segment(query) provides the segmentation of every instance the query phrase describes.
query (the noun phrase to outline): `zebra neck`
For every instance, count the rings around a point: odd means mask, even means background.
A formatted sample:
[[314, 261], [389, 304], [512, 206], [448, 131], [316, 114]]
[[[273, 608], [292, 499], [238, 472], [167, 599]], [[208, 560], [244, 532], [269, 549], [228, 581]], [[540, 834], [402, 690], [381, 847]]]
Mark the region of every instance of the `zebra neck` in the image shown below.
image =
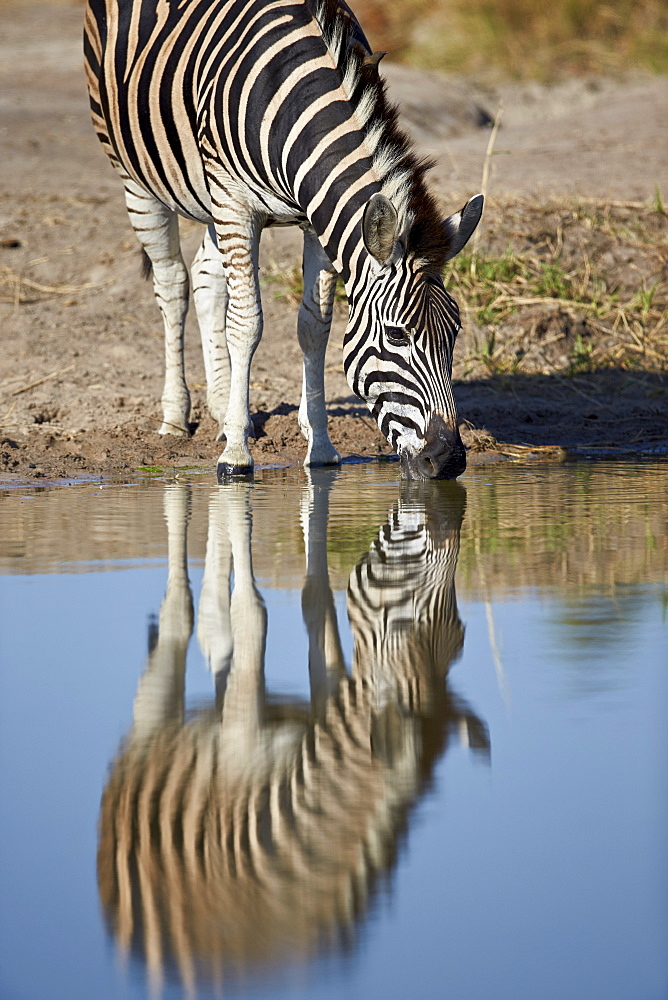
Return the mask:
[[370, 181], [368, 175], [358, 180], [348, 197], [337, 198], [338, 181], [334, 181], [334, 195], [326, 199], [328, 204], [321, 204], [312, 209], [309, 203], [305, 208], [307, 216], [328, 258], [343, 279], [348, 295], [371, 265], [371, 258], [364, 244], [362, 233], [362, 219], [367, 202], [372, 195], [381, 189], [380, 183], [374, 178]]
[[362, 234], [362, 219], [365, 207], [372, 194], [381, 189], [379, 180], [367, 176], [354, 180], [342, 197], [341, 184], [337, 178], [320, 180], [319, 190], [305, 192], [306, 185], [301, 185], [299, 203], [327, 257], [343, 280], [348, 294], [357, 281], [359, 275], [366, 272], [371, 260], [370, 256], [364, 245]]
[[347, 286], [357, 273], [364, 268], [369, 255], [364, 246], [362, 235], [362, 217], [369, 199], [382, 188], [382, 181], [374, 164], [364, 136], [345, 101], [341, 100], [330, 106], [323, 122], [317, 114], [284, 154], [282, 163], [284, 184], [293, 201], [307, 217], [327, 256]]

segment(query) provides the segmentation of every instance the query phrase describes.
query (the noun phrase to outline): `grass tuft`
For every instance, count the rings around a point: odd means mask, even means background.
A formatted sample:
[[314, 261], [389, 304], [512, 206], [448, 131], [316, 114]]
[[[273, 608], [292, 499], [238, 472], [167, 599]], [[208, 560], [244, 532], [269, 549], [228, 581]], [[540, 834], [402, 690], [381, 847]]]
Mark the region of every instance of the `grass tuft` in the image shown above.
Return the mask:
[[464, 357], [458, 375], [511, 374], [518, 371], [574, 374], [610, 366], [664, 370], [668, 367], [668, 254], [661, 219], [657, 218], [656, 206], [627, 203], [555, 202], [541, 207], [518, 200], [492, 206], [486, 220], [486, 248], [476, 256], [463, 252], [450, 263], [445, 278], [461, 307], [464, 319]]

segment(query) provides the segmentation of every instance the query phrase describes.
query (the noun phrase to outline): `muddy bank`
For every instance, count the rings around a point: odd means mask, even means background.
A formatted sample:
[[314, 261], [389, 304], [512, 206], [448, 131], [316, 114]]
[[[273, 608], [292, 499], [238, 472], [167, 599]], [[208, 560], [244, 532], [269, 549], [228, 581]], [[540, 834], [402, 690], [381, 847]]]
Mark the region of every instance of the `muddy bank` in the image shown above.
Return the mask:
[[[138, 250], [123, 209], [120, 187], [96, 141], [89, 120], [80, 56], [81, 8], [3, 4], [0, 49], [0, 130], [3, 170], [0, 179], [0, 313], [4, 330], [0, 358], [0, 473], [16, 482], [73, 476], [126, 473], [142, 466], [213, 465], [221, 450], [205, 406], [204, 372], [194, 317], [188, 320], [186, 363], [192, 398], [191, 438], [159, 437], [163, 344], [160, 318], [149, 286], [141, 280]], [[666, 80], [574, 82], [559, 89], [516, 87], [497, 93], [479, 91], [470, 84], [388, 66], [389, 83], [420, 146], [438, 159], [433, 178], [447, 212], [478, 188], [489, 131], [485, 126], [503, 96], [506, 110], [491, 174], [491, 198], [479, 245], [480, 252], [502, 253], [501, 223], [513, 216], [502, 236], [534, 247], [559, 238], [559, 213], [548, 219], [535, 211], [536, 200], [575, 195], [595, 201], [603, 197], [638, 206], [651, 201], [660, 170], [657, 135], [666, 133]], [[463, 436], [472, 453], [517, 454], [536, 446], [657, 453], [667, 437], [668, 405], [661, 352], [640, 353], [636, 363], [572, 374], [572, 358], [583, 342], [585, 314], [538, 301], [512, 316], [494, 335], [520, 344], [522, 365], [489, 365], [490, 330], [475, 311], [463, 309], [466, 322], [456, 351], [455, 372]], [[251, 447], [258, 465], [300, 461], [306, 451], [296, 421], [302, 363], [296, 337], [295, 268], [299, 260], [299, 233], [270, 231], [263, 238], [262, 271], [266, 331], [252, 367], [251, 399], [256, 438]], [[352, 397], [341, 370], [340, 346], [345, 322], [343, 305], [335, 318], [326, 369], [331, 438], [343, 456], [386, 456], [390, 449], [361, 403]], [[590, 247], [604, 273], [619, 275], [620, 288], [654, 290], [653, 309], [665, 298], [666, 254], [655, 234], [651, 246], [621, 218], [612, 249], [594, 240]], [[537, 341], [561, 352], [530, 365], [523, 359]], [[201, 234], [197, 226], [182, 225], [185, 257], [193, 255]], [[588, 241], [585, 219], [573, 239]]]

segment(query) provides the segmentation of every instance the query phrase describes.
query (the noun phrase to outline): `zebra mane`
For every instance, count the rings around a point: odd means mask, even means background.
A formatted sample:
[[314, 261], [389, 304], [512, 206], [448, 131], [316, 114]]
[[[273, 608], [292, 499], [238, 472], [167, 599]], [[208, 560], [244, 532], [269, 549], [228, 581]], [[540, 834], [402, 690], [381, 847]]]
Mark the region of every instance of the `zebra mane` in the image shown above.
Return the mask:
[[343, 85], [366, 136], [366, 141], [372, 152], [372, 162], [381, 179], [382, 191], [393, 203], [398, 213], [401, 229], [405, 235], [407, 252], [415, 256], [425, 268], [441, 271], [448, 254], [449, 240], [443, 228], [438, 204], [426, 187], [424, 176], [434, 162], [418, 155], [411, 140], [399, 125], [398, 107], [389, 99], [385, 82], [379, 75], [376, 63], [368, 61], [368, 44], [352, 12], [342, 0], [309, 0], [309, 5], [321, 31], [323, 38], [341, 73]]

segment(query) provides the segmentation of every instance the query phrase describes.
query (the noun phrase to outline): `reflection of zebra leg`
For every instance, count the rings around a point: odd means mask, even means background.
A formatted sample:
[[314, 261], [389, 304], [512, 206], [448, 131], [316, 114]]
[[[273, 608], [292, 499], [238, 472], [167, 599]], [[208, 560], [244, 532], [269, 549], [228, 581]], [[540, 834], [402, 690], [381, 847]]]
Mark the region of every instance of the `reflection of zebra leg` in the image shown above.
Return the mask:
[[250, 486], [245, 483], [231, 483], [220, 487], [221, 499], [227, 502], [228, 529], [233, 562], [234, 584], [230, 601], [230, 619], [232, 639], [232, 660], [225, 695], [223, 711], [223, 723], [228, 732], [233, 726], [243, 737], [253, 740], [262, 721], [264, 713], [264, 661], [267, 626], [267, 615], [264, 602], [255, 584], [253, 572], [251, 546], [252, 522], [249, 502]]
[[209, 501], [209, 518], [205, 562], [198, 613], [197, 636], [200, 647], [214, 678], [217, 695], [222, 697], [232, 659], [232, 637], [230, 615], [230, 595], [232, 560], [228, 526], [228, 506], [229, 500], [228, 487], [223, 486], [214, 490]]
[[168, 535], [168, 576], [166, 592], [161, 605], [157, 635], [149, 655], [146, 669], [140, 680], [134, 704], [133, 723], [133, 737], [144, 739], [170, 720], [182, 721], [183, 713], [186, 653], [193, 627], [193, 605], [187, 569], [187, 525], [191, 491], [183, 485], [175, 485], [166, 488], [164, 496], [164, 511]]
[[302, 492], [301, 516], [306, 558], [305, 580], [302, 591], [302, 612], [309, 639], [309, 673], [312, 705], [315, 712], [321, 714], [328, 698], [337, 688], [346, 671], [341, 645], [334, 601], [329, 579], [327, 552], [327, 530], [329, 514], [329, 494], [338, 474], [337, 470], [314, 470], [306, 470], [308, 481]]

